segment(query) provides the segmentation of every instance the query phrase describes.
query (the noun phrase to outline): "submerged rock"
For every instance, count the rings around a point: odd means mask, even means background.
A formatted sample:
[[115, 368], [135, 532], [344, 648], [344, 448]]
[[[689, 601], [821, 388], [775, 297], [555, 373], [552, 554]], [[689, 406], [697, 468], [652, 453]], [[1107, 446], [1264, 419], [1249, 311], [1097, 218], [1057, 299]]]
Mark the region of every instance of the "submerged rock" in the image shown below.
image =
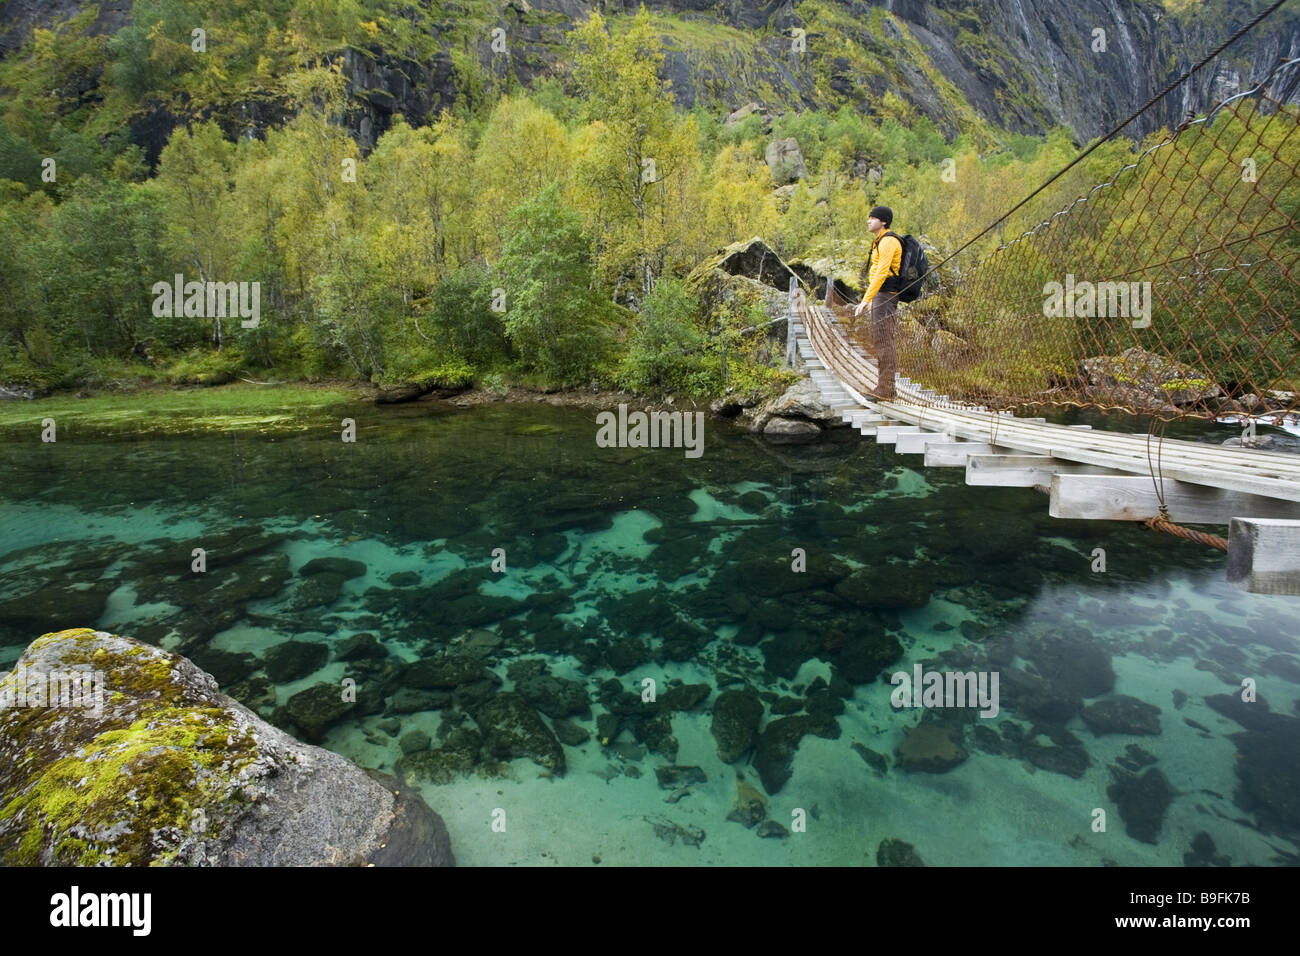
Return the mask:
[[268, 677], [273, 681], [280, 684], [287, 683], [300, 679], [324, 667], [329, 657], [329, 651], [326, 645], [314, 642], [289, 640], [268, 650], [263, 658], [263, 665]]
[[943, 773], [952, 769], [967, 759], [968, 753], [962, 744], [960, 729], [936, 722], [924, 722], [910, 728], [898, 748], [899, 766], [905, 770], [915, 772]]
[[1118, 768], [1112, 768], [1113, 782], [1108, 786], [1107, 794], [1116, 804], [1129, 836], [1142, 842], [1153, 844], [1157, 842], [1166, 810], [1172, 801], [1173, 791], [1164, 775], [1158, 769], [1150, 768], [1140, 776]]
[[347, 579], [363, 576], [367, 573], [367, 567], [363, 561], [336, 557], [323, 557], [310, 560], [298, 571], [303, 578], [323, 573], [337, 574]]
[[821, 428], [813, 422], [800, 419], [773, 417], [764, 426], [762, 430], [763, 437], [772, 443], [791, 444], [799, 444], [817, 440], [821, 434]]
[[926, 865], [919, 856], [912, 845], [901, 840], [893, 839], [886, 839], [881, 841], [877, 851], [876, 858], [877, 866], [884, 867], [922, 867]]
[[737, 778], [737, 796], [733, 807], [726, 817], [727, 820], [737, 822], [748, 828], [754, 828], [766, 818], [767, 808], [767, 801], [760, 791], [743, 779]]
[[550, 770], [560, 773], [565, 771], [565, 758], [562, 747], [552, 730], [521, 694], [511, 692], [497, 694], [476, 708], [471, 714], [483, 734], [485, 753], [502, 760], [525, 757]]
[[424, 779], [436, 784], [446, 784], [473, 770], [479, 761], [483, 738], [476, 729], [461, 727], [451, 731], [442, 745], [437, 748], [404, 755], [396, 763], [395, 772], [408, 786], [413, 785], [415, 780]]
[[1063, 697], [1076, 697], [1089, 698], [1112, 692], [1116, 678], [1111, 663], [1111, 653], [1086, 632], [1076, 628], [1073, 632], [1032, 640], [1025, 656], [1034, 663], [1040, 675], [1050, 683], [1055, 691]]
[[337, 600], [345, 583], [344, 574], [328, 571], [322, 571], [303, 578], [286, 604], [288, 610], [303, 610], [315, 607], [329, 606]]
[[774, 795], [782, 789], [793, 773], [792, 763], [796, 751], [804, 735], [810, 733], [830, 739], [838, 738], [840, 731], [838, 724], [833, 717], [819, 719], [804, 715], [797, 715], [770, 721], [759, 734], [754, 764], [765, 789], [769, 795]]
[[318, 683], [295, 694], [286, 703], [283, 716], [294, 725], [309, 742], [319, 743], [327, 730], [357, 708], [355, 702], [345, 699], [341, 686], [328, 683]]
[[388, 651], [378, 640], [374, 634], [366, 632], [352, 636], [340, 643], [336, 649], [336, 660], [347, 662], [361, 660], [380, 660], [388, 656]]
[[1096, 736], [1113, 733], [1140, 735], [1157, 735], [1161, 733], [1159, 720], [1160, 708], [1127, 695], [1118, 695], [1095, 702], [1082, 710], [1081, 716], [1083, 721]]
[[702, 784], [707, 782], [707, 777], [701, 768], [697, 766], [689, 766], [669, 765], [655, 768], [656, 778], [661, 789], [673, 789], [692, 784]]
[[719, 695], [713, 706], [711, 731], [717, 742], [718, 757], [727, 764], [736, 760], [753, 747], [758, 735], [758, 729], [764, 706], [753, 690], [728, 690]]
[[[14, 706], [0, 711], [0, 863], [7, 865], [454, 865], [444, 823], [415, 794], [400, 788], [389, 778], [370, 775], [339, 755], [297, 742], [219, 691], [213, 679], [186, 659], [126, 637], [80, 628], [42, 635], [18, 661], [30, 674], [69, 670], [104, 674], [102, 708]], [[0, 688], [11, 692], [18, 680], [10, 674]]]

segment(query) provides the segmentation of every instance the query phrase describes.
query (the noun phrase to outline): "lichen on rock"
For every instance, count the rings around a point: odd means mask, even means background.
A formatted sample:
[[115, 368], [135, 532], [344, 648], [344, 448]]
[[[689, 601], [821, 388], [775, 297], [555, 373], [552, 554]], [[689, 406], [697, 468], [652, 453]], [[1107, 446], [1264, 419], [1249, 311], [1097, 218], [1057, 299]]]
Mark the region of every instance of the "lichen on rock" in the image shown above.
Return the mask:
[[43, 674], [72, 671], [101, 674], [102, 706], [13, 706], [0, 710], [0, 865], [275, 865], [453, 864], [450, 845], [443, 823], [420, 799], [369, 775], [340, 756], [295, 741], [219, 691], [215, 681], [189, 660], [134, 640], [85, 627], [48, 633], [32, 643], [0, 685], [12, 691], [20, 673]]

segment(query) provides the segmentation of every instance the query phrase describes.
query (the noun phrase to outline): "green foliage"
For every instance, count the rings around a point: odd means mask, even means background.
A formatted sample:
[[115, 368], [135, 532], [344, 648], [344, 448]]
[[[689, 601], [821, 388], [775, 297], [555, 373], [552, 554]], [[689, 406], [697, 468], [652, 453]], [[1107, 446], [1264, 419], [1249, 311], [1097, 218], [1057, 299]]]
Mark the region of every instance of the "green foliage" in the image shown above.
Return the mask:
[[508, 234], [500, 266], [506, 298], [505, 331], [524, 369], [542, 373], [561, 384], [582, 383], [611, 347], [610, 303], [596, 287], [589, 242], [578, 215], [561, 203], [558, 186], [553, 184], [511, 213]]
[[509, 348], [501, 313], [492, 310], [494, 286], [491, 277], [479, 266], [467, 266], [453, 273], [433, 290], [429, 300], [426, 328], [420, 333], [448, 353], [474, 366], [485, 368], [497, 366], [509, 358]]
[[618, 376], [623, 386], [635, 392], [665, 394], [683, 389], [687, 383], [688, 374], [698, 360], [692, 355], [703, 346], [705, 338], [696, 327], [699, 301], [686, 290], [681, 280], [661, 279], [641, 304], [641, 310], [628, 335], [627, 347]]
[[229, 349], [219, 352], [205, 350], [194, 350], [183, 355], [171, 362], [164, 373], [166, 381], [178, 385], [205, 385], [224, 384], [234, 378], [240, 371], [244, 363], [243, 355], [234, 350]]

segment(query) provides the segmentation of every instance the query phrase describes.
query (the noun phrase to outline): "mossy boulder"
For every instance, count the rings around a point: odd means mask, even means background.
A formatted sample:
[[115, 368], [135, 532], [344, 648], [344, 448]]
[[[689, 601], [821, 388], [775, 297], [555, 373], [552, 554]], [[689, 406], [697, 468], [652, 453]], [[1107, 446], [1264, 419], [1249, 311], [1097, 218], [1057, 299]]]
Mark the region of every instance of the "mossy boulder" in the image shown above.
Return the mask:
[[0, 865], [453, 865], [446, 826], [416, 795], [396, 786], [392, 779], [367, 773], [340, 756], [293, 740], [220, 691], [212, 678], [187, 659], [126, 637], [79, 627], [43, 635], [27, 648], [13, 671], [0, 680], [0, 694], [14, 694], [21, 676], [80, 672], [93, 692], [80, 702], [61, 702], [60, 706], [12, 706], [0, 711]]

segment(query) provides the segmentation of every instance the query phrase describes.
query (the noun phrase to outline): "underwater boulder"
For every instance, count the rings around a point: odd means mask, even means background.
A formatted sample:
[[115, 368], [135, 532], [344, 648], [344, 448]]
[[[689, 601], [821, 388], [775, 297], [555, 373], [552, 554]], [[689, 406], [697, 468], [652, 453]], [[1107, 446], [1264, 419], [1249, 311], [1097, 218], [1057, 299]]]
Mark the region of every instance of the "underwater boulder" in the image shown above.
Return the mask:
[[1111, 767], [1113, 782], [1108, 786], [1107, 794], [1110, 799], [1116, 802], [1119, 814], [1124, 821], [1127, 834], [1134, 839], [1156, 845], [1167, 807], [1172, 803], [1173, 791], [1164, 775], [1157, 768], [1149, 768], [1140, 776], [1117, 767]]
[[885, 839], [879, 844], [876, 855], [877, 867], [922, 867], [926, 866], [911, 844], [897, 839]]
[[[28, 647], [18, 662], [29, 674], [73, 671], [102, 674], [102, 706], [7, 707], [0, 716], [0, 865], [419, 865], [455, 865], [444, 822], [415, 794], [383, 775], [371, 775], [339, 755], [293, 740], [220, 691], [213, 679], [185, 658], [129, 638], [84, 628], [45, 634]], [[17, 679], [12, 673], [0, 685], [0, 694], [13, 693]]]
[[752, 689], [723, 691], [713, 705], [711, 731], [717, 743], [718, 756], [724, 763], [730, 763], [738, 759], [755, 745], [764, 705]]
[[326, 731], [356, 709], [355, 701], [345, 700], [340, 686], [322, 681], [291, 696], [285, 704], [284, 715], [302, 734], [309, 742], [318, 743], [322, 740]]
[[1098, 736], [1113, 733], [1140, 735], [1157, 735], [1161, 733], [1159, 718], [1161, 712], [1158, 707], [1127, 695], [1117, 695], [1096, 702], [1083, 709], [1081, 718], [1091, 731]]
[[324, 667], [330, 657], [327, 645], [315, 642], [290, 640], [269, 649], [264, 655], [263, 666], [268, 677], [276, 683], [288, 683], [302, 678]]
[[566, 768], [563, 748], [552, 730], [521, 694], [507, 692], [497, 694], [475, 708], [471, 715], [482, 733], [484, 752], [493, 757], [503, 760], [525, 757], [548, 769], [562, 774]]
[[322, 573], [329, 573], [342, 575], [346, 579], [364, 576], [367, 571], [367, 567], [363, 561], [336, 557], [322, 557], [309, 560], [299, 571], [300, 576], [307, 577]]
[[934, 721], [924, 721], [907, 731], [897, 750], [898, 767], [911, 772], [945, 773], [967, 760], [968, 753], [963, 745], [960, 727]]

